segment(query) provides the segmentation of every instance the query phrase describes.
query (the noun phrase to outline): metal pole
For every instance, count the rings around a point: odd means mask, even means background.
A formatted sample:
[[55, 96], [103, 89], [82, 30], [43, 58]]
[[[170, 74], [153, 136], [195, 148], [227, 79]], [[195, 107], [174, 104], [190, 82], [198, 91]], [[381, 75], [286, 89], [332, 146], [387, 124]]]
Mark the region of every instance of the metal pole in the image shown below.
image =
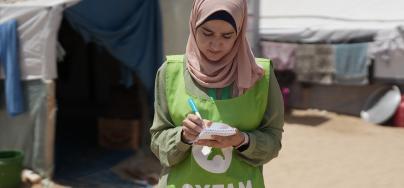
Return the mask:
[[248, 2], [248, 26], [248, 36], [251, 47], [254, 54], [259, 57], [261, 53], [260, 52], [259, 42], [260, 38], [259, 33], [260, 10], [260, 0], [247, 0]]

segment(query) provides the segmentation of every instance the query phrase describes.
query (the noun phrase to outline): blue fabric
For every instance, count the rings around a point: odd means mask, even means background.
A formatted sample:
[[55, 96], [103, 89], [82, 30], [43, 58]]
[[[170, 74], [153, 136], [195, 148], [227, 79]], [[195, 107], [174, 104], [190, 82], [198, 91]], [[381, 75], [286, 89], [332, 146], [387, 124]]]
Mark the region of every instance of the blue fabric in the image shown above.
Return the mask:
[[126, 88], [130, 88], [133, 84], [133, 80], [132, 73], [126, 66], [122, 65], [121, 68], [121, 78], [119, 82], [120, 84], [125, 86]]
[[357, 43], [353, 44], [342, 44], [334, 45], [335, 55], [336, 79], [337, 83], [338, 80], [343, 81], [349, 83], [351, 79], [353, 84], [358, 81], [362, 83], [367, 81], [368, 69], [368, 62], [367, 53], [368, 43]]
[[3, 67], [4, 72], [5, 76], [5, 88], [6, 104], [8, 113], [12, 116], [16, 116], [24, 111], [24, 106], [22, 94], [22, 90], [20, 76], [20, 69], [18, 61], [18, 50], [19, 52], [18, 42], [17, 21], [13, 19], [4, 23], [0, 24], [0, 63]]
[[[92, 41], [104, 47], [114, 56], [128, 67], [132, 71], [136, 72], [148, 91], [151, 99], [153, 98], [154, 81], [157, 70], [163, 62], [162, 37], [161, 14], [160, 16], [159, 0], [121, 0], [117, 1], [105, 0], [83, 0], [78, 4], [70, 8], [65, 11], [65, 16], [74, 29], [79, 32], [87, 42]], [[128, 76], [123, 76], [126, 85], [131, 83]]]

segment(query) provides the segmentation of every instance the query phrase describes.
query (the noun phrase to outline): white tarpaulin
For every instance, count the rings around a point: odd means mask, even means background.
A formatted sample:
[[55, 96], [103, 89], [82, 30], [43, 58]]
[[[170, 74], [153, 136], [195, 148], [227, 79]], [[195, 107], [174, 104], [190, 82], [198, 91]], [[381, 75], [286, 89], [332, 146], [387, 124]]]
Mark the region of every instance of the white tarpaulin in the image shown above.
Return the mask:
[[[80, 0], [25, 0], [3, 1], [0, 0], [0, 24], [11, 19], [16, 19], [18, 23], [18, 28], [20, 44], [20, 53], [21, 78], [25, 80], [42, 79], [47, 80], [57, 78], [56, 63], [57, 35], [62, 17], [62, 13], [65, 8], [78, 2]], [[2, 71], [0, 71], [1, 78], [2, 76]]]
[[56, 113], [56, 108], [54, 83], [51, 81], [45, 83], [38, 79], [52, 79], [56, 78], [56, 41], [63, 10], [74, 3], [78, 2], [78, 0], [0, 0], [0, 24], [11, 19], [16, 19], [18, 23], [18, 30], [20, 45], [19, 53], [22, 79], [26, 80], [22, 84], [27, 111], [15, 117], [11, 117], [5, 112], [4, 87], [4, 81], [0, 79], [0, 150], [18, 149], [24, 151], [24, 167], [32, 169], [43, 176], [50, 177], [52, 173], [53, 169], [54, 133]]
[[54, 138], [56, 114], [56, 105], [54, 89], [55, 86], [53, 82], [46, 84], [39, 80], [24, 81], [22, 85], [24, 92], [24, 100], [28, 101], [26, 107], [28, 111], [15, 117], [10, 117], [3, 107], [5, 103], [3, 95], [4, 82], [0, 81], [0, 150], [19, 150], [24, 152], [24, 167], [29, 168], [46, 177], [50, 177], [53, 171], [54, 166], [53, 164]]
[[363, 39], [372, 38], [376, 32], [384, 30], [394, 30], [399, 26], [404, 25], [404, 12], [403, 14], [404, 1], [398, 0], [370, 0], [366, 1], [360, 0], [340, 0], [336, 1], [314, 0], [299, 1], [291, 0], [261, 0], [261, 6], [260, 34], [262, 38], [272, 40], [296, 42], [344, 42], [357, 39]]

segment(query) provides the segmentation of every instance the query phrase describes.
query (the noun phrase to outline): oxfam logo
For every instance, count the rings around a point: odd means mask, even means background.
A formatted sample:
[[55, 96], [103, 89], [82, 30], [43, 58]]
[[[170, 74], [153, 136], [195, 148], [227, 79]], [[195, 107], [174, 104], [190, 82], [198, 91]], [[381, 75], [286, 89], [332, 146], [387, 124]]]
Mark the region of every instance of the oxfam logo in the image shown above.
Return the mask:
[[212, 152], [208, 155], [204, 155], [202, 151], [203, 146], [195, 145], [192, 148], [192, 154], [195, 160], [200, 167], [209, 172], [214, 173], [223, 173], [227, 171], [230, 166], [232, 158], [232, 149], [231, 147], [225, 148], [212, 148]]

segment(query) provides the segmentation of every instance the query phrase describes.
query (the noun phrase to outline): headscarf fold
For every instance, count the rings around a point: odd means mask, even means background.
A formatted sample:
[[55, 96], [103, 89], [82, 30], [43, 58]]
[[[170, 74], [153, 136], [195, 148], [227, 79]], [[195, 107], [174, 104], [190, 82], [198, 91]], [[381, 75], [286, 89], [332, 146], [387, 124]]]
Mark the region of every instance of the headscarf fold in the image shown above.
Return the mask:
[[[250, 88], [263, 76], [264, 72], [262, 68], [257, 64], [246, 37], [247, 17], [247, 4], [246, 0], [195, 0], [190, 17], [190, 33], [186, 49], [186, 55], [187, 59], [186, 66], [190, 73], [190, 74], [201, 86], [209, 88], [222, 88], [230, 85], [234, 82], [233, 89], [233, 96], [237, 96], [241, 95]], [[236, 23], [237, 27], [237, 38], [231, 51], [218, 61], [214, 62], [206, 58], [198, 48], [196, 40], [196, 30], [199, 25], [203, 23], [206, 18], [218, 11], [226, 11], [232, 16]]]

